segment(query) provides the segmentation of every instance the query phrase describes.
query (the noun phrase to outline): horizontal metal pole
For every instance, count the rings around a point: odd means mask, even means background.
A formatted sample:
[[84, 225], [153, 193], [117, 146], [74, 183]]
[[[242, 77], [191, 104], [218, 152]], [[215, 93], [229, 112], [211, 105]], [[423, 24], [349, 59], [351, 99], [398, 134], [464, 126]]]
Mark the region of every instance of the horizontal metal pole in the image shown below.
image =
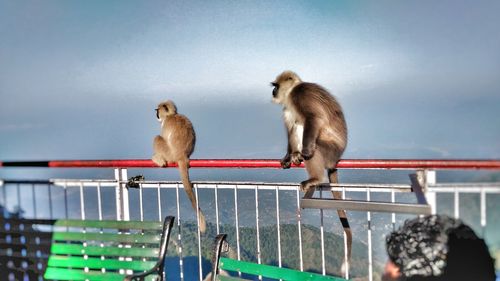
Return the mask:
[[[500, 170], [500, 160], [464, 160], [460, 159], [440, 160], [430, 159], [428, 160], [422, 159], [343, 159], [338, 162], [337, 168], [342, 169], [401, 169], [405, 170], [424, 169], [489, 169]], [[125, 159], [123, 160], [66, 160], [44, 161], [8, 161], [0, 162], [0, 167], [39, 167], [62, 168], [158, 168], [150, 159]], [[280, 161], [276, 159], [192, 159], [190, 162], [190, 168], [273, 168], [277, 169], [281, 168]], [[292, 168], [303, 168], [304, 164], [299, 165], [292, 165]], [[165, 167], [177, 167], [174, 163]]]
[[[7, 184], [39, 184], [44, 185], [51, 184], [56, 186], [73, 187], [96, 187], [99, 185], [104, 188], [115, 187], [118, 182], [116, 180], [96, 179], [51, 179], [47, 180], [0, 180], [0, 185]], [[365, 192], [369, 189], [373, 192], [390, 192], [394, 191], [400, 193], [412, 192], [410, 185], [400, 184], [377, 184], [367, 183], [363, 184], [341, 183], [339, 184], [325, 184], [318, 187], [317, 190], [330, 191]], [[220, 181], [193, 181], [200, 189], [214, 189], [216, 184], [221, 189], [234, 189], [236, 185], [241, 189], [254, 189], [256, 185], [263, 190], [275, 190], [276, 186], [280, 190], [297, 190], [298, 183], [281, 183], [259, 182], [242, 182]], [[452, 184], [437, 184], [429, 186], [428, 190], [433, 192], [454, 193], [457, 186], [459, 192], [464, 193], [477, 193], [481, 192], [490, 193], [500, 193], [500, 185], [496, 183], [454, 183]], [[163, 188], [176, 188], [176, 184], [183, 184], [179, 181], [141, 181], [141, 188], [158, 188], [158, 183]], [[128, 181], [120, 181], [120, 183], [126, 184]]]
[[[279, 190], [296, 190], [299, 185], [298, 183], [281, 183], [259, 182], [243, 182], [221, 181], [193, 181], [192, 183], [198, 185], [196, 186], [202, 189], [214, 189], [216, 184], [221, 189], [234, 189], [236, 185], [241, 189], [254, 189], [256, 185], [263, 190], [275, 190], [277, 186]], [[344, 183], [342, 184], [324, 184], [317, 187], [317, 190], [332, 191], [353, 191], [366, 192], [367, 189], [372, 189], [373, 192], [411, 192], [411, 188], [409, 185], [399, 184], [386, 184], [370, 183], [360, 184]], [[85, 179], [81, 180], [75, 179], [53, 179], [46, 182], [54, 185], [70, 187], [74, 186], [78, 187], [82, 185], [85, 187], [95, 187], [99, 185], [102, 187], [115, 187], [118, 181], [114, 180], [89, 180]], [[140, 181], [141, 185], [141, 188], [158, 188], [159, 183], [161, 188], [176, 188], [176, 185], [183, 183], [179, 181]], [[31, 181], [17, 180], [11, 181], [10, 179], [7, 183], [31, 183]], [[120, 181], [120, 183], [125, 184], [128, 182], [126, 181]]]
[[429, 183], [428, 188], [460, 188], [479, 187], [495, 187], [500, 188], [500, 182], [459, 182], [457, 183], [440, 183], [430, 184]]
[[[391, 184], [369, 183], [325, 183], [318, 186], [317, 190], [329, 191], [330, 189], [351, 188], [365, 188], [380, 189], [400, 189], [404, 190], [411, 189], [411, 186], [407, 184]], [[265, 186], [291, 187], [295, 188], [299, 186], [299, 183], [287, 182], [268, 182], [246, 181], [192, 181], [193, 184], [204, 185], [252, 185]], [[79, 179], [53, 179], [49, 182], [56, 184], [60, 184], [64, 183], [69, 184], [78, 184], [83, 181], [85, 183], [109, 183], [113, 186], [118, 182], [114, 180]], [[152, 185], [156, 188], [158, 184], [165, 184], [170, 185], [181, 184], [181, 181], [150, 180], [138, 181], [144, 186]], [[20, 180], [16, 180], [17, 183], [23, 183], [26, 181]], [[122, 181], [119, 183], [126, 183], [129, 181]]]
[[452, 188], [448, 187], [441, 187], [435, 188], [437, 187], [428, 188], [428, 191], [432, 192], [445, 193], [456, 193], [454, 192], [463, 193], [478, 193], [483, 192], [489, 194], [499, 194], [500, 192], [500, 187], [496, 186], [486, 187], [487, 186], [475, 187], [471, 186], [469, 187]]
[[336, 209], [358, 211], [386, 212], [393, 213], [423, 214], [431, 214], [431, 208], [429, 205], [400, 203], [384, 202], [371, 201], [351, 200], [323, 199], [316, 199], [301, 199], [300, 207], [306, 209]]

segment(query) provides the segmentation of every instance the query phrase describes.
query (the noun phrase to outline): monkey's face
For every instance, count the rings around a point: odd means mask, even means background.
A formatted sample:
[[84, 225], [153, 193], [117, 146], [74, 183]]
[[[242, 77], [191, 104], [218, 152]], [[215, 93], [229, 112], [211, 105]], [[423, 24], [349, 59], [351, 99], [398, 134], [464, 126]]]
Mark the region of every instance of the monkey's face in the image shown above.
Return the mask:
[[288, 95], [295, 86], [301, 82], [300, 78], [294, 73], [290, 71], [285, 71], [276, 78], [274, 82], [271, 82], [271, 84], [274, 88], [272, 94], [273, 95], [272, 102], [279, 104], [283, 104], [287, 99]]
[[167, 117], [176, 114], [176, 108], [175, 104], [171, 101], [165, 101], [167, 102], [160, 103], [156, 109], [155, 108], [156, 114], [156, 118], [157, 116], [158, 121], [162, 122]]

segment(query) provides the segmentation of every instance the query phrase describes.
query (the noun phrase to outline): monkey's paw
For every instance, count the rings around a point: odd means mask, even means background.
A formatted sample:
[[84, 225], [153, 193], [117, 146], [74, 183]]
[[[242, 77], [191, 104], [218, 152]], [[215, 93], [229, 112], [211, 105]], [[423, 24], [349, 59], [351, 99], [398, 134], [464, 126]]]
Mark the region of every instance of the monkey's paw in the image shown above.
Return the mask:
[[302, 153], [297, 152], [293, 152], [291, 156], [291, 162], [296, 165], [300, 165], [304, 160], [304, 159], [301, 154]]
[[166, 163], [167, 165], [167, 162], [160, 156], [156, 154], [154, 156], [153, 154], [152, 160], [157, 166], [161, 167], [165, 166]]
[[300, 184], [300, 189], [301, 191], [306, 193], [307, 192], [311, 189], [315, 189], [315, 185], [310, 182], [312, 181], [308, 180], [305, 180], [307, 181], [302, 181]]
[[314, 154], [315, 149], [313, 148], [315, 147], [304, 147], [302, 150], [301, 154], [303, 158], [303, 159], [308, 160], [312, 158]]
[[280, 164], [283, 169], [287, 169], [291, 167], [291, 158], [289, 154], [288, 153], [280, 160]]

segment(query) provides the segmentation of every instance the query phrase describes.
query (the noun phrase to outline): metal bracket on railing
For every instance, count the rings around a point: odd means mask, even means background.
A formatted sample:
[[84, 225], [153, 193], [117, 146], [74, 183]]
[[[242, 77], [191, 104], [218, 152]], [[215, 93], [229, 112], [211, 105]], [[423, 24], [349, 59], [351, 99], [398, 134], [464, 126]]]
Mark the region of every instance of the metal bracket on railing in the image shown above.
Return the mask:
[[126, 186], [128, 188], [140, 188], [140, 182], [141, 182], [145, 181], [145, 177], [142, 175], [139, 175], [129, 178]]
[[304, 209], [335, 209], [344, 210], [361, 211], [382, 212], [397, 213], [420, 214], [430, 214], [430, 206], [422, 204], [401, 203], [383, 202], [371, 201], [353, 200], [331, 199], [324, 199], [312, 198], [310, 199], [301, 199], [300, 206]]
[[424, 175], [423, 176], [423, 171], [419, 171], [415, 174], [411, 174], [409, 175], [411, 182], [411, 187], [416, 197], [419, 204], [423, 204], [426, 205], [428, 204], [424, 193], [426, 191]]
[[436, 197], [435, 192], [430, 192], [428, 186], [434, 184], [435, 184], [436, 180], [435, 171], [431, 170], [417, 170], [415, 174], [411, 174], [409, 175], [411, 182], [411, 187], [417, 198], [417, 202], [420, 204], [428, 204], [431, 210], [431, 214], [436, 214]]
[[420, 196], [423, 200], [419, 200], [418, 204], [406, 203], [371, 201], [358, 200], [336, 199], [314, 198], [312, 196], [312, 192], [308, 192], [300, 201], [300, 207], [304, 209], [330, 209], [345, 210], [360, 211], [383, 212], [396, 213], [419, 214], [431, 214], [431, 208], [425, 200], [425, 197], [419, 188], [415, 186], [414, 190], [418, 189], [422, 195]]

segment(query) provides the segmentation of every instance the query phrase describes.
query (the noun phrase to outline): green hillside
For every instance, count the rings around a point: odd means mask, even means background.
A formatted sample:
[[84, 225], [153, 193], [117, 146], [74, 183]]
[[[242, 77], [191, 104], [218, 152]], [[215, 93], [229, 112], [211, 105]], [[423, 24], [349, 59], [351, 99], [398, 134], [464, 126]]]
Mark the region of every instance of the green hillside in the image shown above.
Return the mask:
[[[320, 229], [309, 225], [302, 225], [302, 237], [304, 270], [321, 273], [321, 239]], [[281, 250], [283, 266], [296, 269], [300, 268], [300, 261], [297, 225], [281, 225]], [[330, 233], [325, 233], [325, 266], [327, 274], [340, 276], [340, 269], [344, 254], [343, 237]], [[259, 228], [261, 256], [261, 262], [265, 264], [278, 265], [278, 243], [276, 226], [265, 226]], [[241, 260], [257, 262], [257, 236], [255, 228], [247, 227], [239, 228]], [[185, 223], [182, 228], [182, 247], [183, 257], [198, 256], [196, 224], [192, 223]], [[212, 255], [213, 240], [216, 235], [215, 225], [207, 224], [207, 231], [202, 237], [202, 255], [205, 262], [210, 262]], [[355, 255], [351, 261], [351, 276], [367, 276], [367, 271], [367, 255], [359, 255]], [[231, 225], [222, 225], [220, 231], [228, 234], [228, 240], [230, 244], [230, 256], [237, 258], [235, 227]], [[177, 239], [178, 229], [174, 229], [169, 250], [169, 256], [178, 256]], [[367, 246], [356, 241], [353, 245], [353, 252], [367, 253]], [[365, 256], [366, 258], [357, 258], [360, 256]]]

